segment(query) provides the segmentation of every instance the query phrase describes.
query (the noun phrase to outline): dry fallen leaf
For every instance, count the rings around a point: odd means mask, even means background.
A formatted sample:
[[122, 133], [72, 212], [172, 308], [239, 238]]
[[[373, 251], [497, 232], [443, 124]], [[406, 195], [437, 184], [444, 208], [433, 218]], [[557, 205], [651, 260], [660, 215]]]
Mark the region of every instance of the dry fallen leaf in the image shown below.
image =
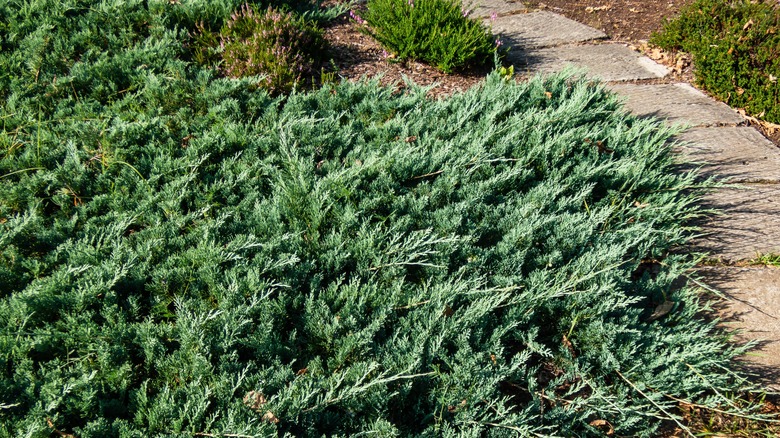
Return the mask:
[[280, 420], [270, 411], [268, 411], [263, 415], [262, 420], [274, 424], [279, 423]]
[[656, 320], [664, 316], [670, 312], [674, 306], [674, 302], [666, 300], [655, 308], [653, 312], [647, 320], [647, 322], [651, 322]]
[[605, 153], [610, 154], [614, 152], [614, 150], [609, 148], [604, 145], [602, 141], [597, 141], [597, 146], [600, 153]]
[[685, 61], [683, 58], [679, 58], [681, 59], [678, 59], [675, 65], [675, 70], [680, 74], [681, 74], [685, 66]]
[[568, 339], [565, 333], [562, 337], [562, 342], [564, 346], [565, 346], [572, 356], [576, 356], [574, 350], [573, 345]]
[[54, 424], [50, 418], [46, 418], [47, 425], [51, 428], [56, 435], [61, 437], [68, 438], [75, 438], [75, 436], [74, 435], [62, 432], [55, 428]]
[[604, 432], [607, 436], [610, 436], [614, 434], [614, 429], [612, 425], [606, 420], [601, 419], [597, 419], [590, 422], [589, 425], [590, 425], [596, 428], [602, 429], [606, 428], [607, 430], [608, 431]]
[[243, 403], [250, 408], [254, 410], [259, 410], [267, 401], [265, 397], [261, 392], [257, 391], [250, 391], [245, 395], [243, 399]]

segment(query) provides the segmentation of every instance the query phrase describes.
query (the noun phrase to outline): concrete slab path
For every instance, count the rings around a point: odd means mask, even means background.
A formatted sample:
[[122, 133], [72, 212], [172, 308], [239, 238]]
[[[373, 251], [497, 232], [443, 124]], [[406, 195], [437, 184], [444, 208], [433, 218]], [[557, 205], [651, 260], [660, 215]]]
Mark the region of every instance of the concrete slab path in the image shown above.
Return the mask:
[[747, 367], [749, 372], [755, 375], [758, 381], [772, 391], [780, 391], [780, 369], [777, 365], [777, 359], [780, 355], [780, 340], [776, 335], [780, 330], [780, 268], [760, 266], [752, 267], [706, 267], [698, 269], [698, 274], [712, 287], [725, 294], [728, 300], [727, 305], [720, 309], [720, 313], [728, 327], [739, 331], [737, 338], [741, 341], [753, 340], [758, 342], [760, 348], [748, 354]]
[[[723, 188], [705, 195], [701, 201], [702, 207], [718, 210], [720, 214], [712, 216], [701, 224], [701, 236], [691, 242], [690, 249], [694, 251], [709, 253], [711, 258], [727, 265], [739, 264], [765, 254], [780, 254], [780, 184], [746, 184], [739, 187]], [[780, 330], [776, 337], [780, 340]], [[778, 356], [778, 366], [780, 366], [780, 356]], [[780, 313], [780, 307], [776, 310]]]
[[607, 82], [662, 78], [668, 74], [666, 67], [659, 65], [648, 58], [640, 55], [623, 44], [587, 44], [585, 45], [570, 45], [544, 48], [533, 50], [512, 50], [508, 55], [508, 60], [516, 65], [516, 71], [521, 72], [535, 73], [539, 72], [548, 73], [559, 71], [569, 65], [585, 68], [588, 75]]
[[610, 88], [614, 91], [626, 97], [626, 107], [637, 115], [655, 117], [663, 119], [672, 124], [679, 124], [693, 126], [707, 126], [734, 125], [742, 123], [746, 120], [738, 113], [723, 103], [713, 100], [689, 84], [683, 83], [675, 83], [673, 84], [645, 85], [625, 84], [613, 84]]
[[780, 183], [780, 155], [776, 146], [752, 127], [738, 126], [740, 127], [716, 127], [694, 128], [689, 130], [678, 136], [678, 140], [684, 143], [677, 149], [686, 159], [702, 166], [700, 172], [703, 177], [718, 177], [725, 182], [738, 183]]
[[495, 19], [488, 18], [484, 21], [491, 26], [494, 34], [502, 40], [504, 44], [515, 50], [527, 50], [533, 48], [541, 48], [588, 41], [606, 38], [606, 34], [600, 31], [557, 14], [545, 11], [525, 13], [499, 17]]
[[[721, 211], [701, 223], [701, 235], [693, 240], [688, 250], [707, 253], [721, 264], [699, 268], [697, 273], [711, 286], [724, 292], [729, 298], [720, 311], [727, 323], [743, 330], [743, 339], [760, 340], [759, 349], [744, 358], [746, 364], [755, 368], [765, 384], [780, 391], [780, 269], [765, 266], [745, 267], [745, 262], [764, 254], [780, 254], [780, 150], [754, 129], [746, 126], [745, 118], [726, 105], [709, 97], [689, 84], [663, 81], [668, 72], [665, 68], [619, 44], [603, 42], [607, 35], [600, 31], [547, 11], [530, 11], [509, 0], [484, 0], [476, 11], [493, 29], [494, 34], [512, 47], [508, 57], [516, 71], [529, 74], [556, 72], [570, 65], [584, 70], [586, 75], [603, 79], [613, 91], [625, 97], [626, 108], [640, 116], [661, 118], [670, 124], [678, 124], [693, 128], [678, 136], [676, 150], [684, 159], [696, 161], [703, 177], [711, 177], [727, 183], [740, 183], [739, 187], [721, 188], [702, 196], [701, 205]], [[630, 83], [650, 79], [655, 83]]]
[[471, 10], [471, 16], [485, 18], [502, 16], [512, 14], [525, 13], [529, 11], [522, 1], [516, 0], [473, 0], [475, 1], [464, 0], [463, 2], [466, 6], [466, 8]]

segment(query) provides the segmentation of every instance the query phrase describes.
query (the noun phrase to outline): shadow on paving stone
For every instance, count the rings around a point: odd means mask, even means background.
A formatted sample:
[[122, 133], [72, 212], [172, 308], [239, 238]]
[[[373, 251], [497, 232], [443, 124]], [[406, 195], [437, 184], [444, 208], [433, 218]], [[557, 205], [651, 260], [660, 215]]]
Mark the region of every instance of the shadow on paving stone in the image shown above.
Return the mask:
[[489, 25], [496, 36], [501, 39], [505, 47], [510, 47], [515, 50], [522, 49], [550, 47], [565, 44], [571, 44], [606, 38], [606, 34], [590, 27], [566, 18], [560, 15], [545, 11], [538, 11], [529, 13], [512, 15], [484, 20], [485, 24]]
[[525, 69], [526, 65], [525, 53], [523, 47], [532, 44], [532, 40], [525, 36], [517, 33], [511, 34], [504, 33], [502, 34], [495, 34], [497, 40], [500, 40], [501, 46], [509, 49], [506, 55], [505, 62], [515, 66], [516, 69]]
[[692, 222], [691, 225], [700, 227], [699, 236], [692, 240], [685, 251], [709, 253], [712, 258], [727, 263], [734, 263], [753, 259], [762, 254], [780, 254], [780, 186], [773, 184], [746, 185], [719, 188], [703, 195], [699, 203], [702, 208], [719, 212]]
[[[668, 126], [686, 130], [692, 128], [692, 125], [682, 120], [669, 119], [668, 114], [662, 110], [652, 110], [648, 109], [641, 113], [639, 113], [632, 109], [624, 105], [623, 110], [631, 114], [638, 119], [651, 119], [663, 122]], [[625, 97], [621, 95], [617, 97], [624, 99], [625, 104]], [[609, 88], [615, 84], [609, 84]]]
[[[678, 171], [684, 173], [694, 171], [696, 174], [696, 180], [702, 182], [709, 180], [730, 184], [771, 183], [777, 182], [777, 177], [773, 175], [770, 177], [755, 177], [751, 167], [755, 162], [751, 157], [741, 157], [737, 156], [718, 158], [717, 161], [713, 160], [711, 155], [708, 157], [701, 153], [699, 156], [689, 155], [686, 162], [678, 164], [675, 168]], [[776, 173], [780, 174], [780, 168], [779, 166]]]
[[569, 45], [535, 49], [520, 49], [511, 51], [506, 58], [518, 67], [518, 71], [524, 71], [528, 73], [549, 73], [558, 72], [570, 67], [582, 69], [587, 77], [609, 82], [632, 81], [637, 80], [662, 78], [668, 74], [668, 69], [647, 58], [640, 55], [624, 45], [608, 43], [603, 44]]
[[737, 183], [780, 183], [780, 150], [753, 127], [735, 127], [694, 128], [678, 135], [674, 151], [692, 162], [682, 169], [692, 169], [700, 166], [700, 178], [717, 177], [718, 181]]
[[[738, 330], [734, 340], [741, 344], [751, 341], [755, 341], [755, 348], [739, 359], [735, 366], [735, 370], [754, 376], [755, 381], [772, 391], [780, 391], [780, 269], [772, 267], [758, 266], [740, 267], [722, 266], [697, 267], [695, 274], [697, 281], [722, 294], [726, 299], [720, 299], [710, 295], [713, 314], [705, 315], [709, 319], [718, 318], [720, 327], [729, 330]], [[692, 283], [693, 288], [701, 285]]]
[[724, 103], [717, 102], [689, 84], [683, 83], [648, 85], [619, 83], [607, 85], [610, 89], [626, 97], [625, 107], [637, 115], [644, 116], [653, 115], [672, 124], [683, 124], [691, 126], [702, 126], [733, 125], [742, 123], [746, 120], [734, 110]]
[[[769, 392], [773, 392], [776, 397], [780, 397], [780, 369], [776, 366], [759, 364], [745, 360], [750, 358], [753, 353], [748, 353], [747, 357], [739, 360], [735, 371], [753, 379], [750, 380], [757, 383]], [[756, 350], [760, 350], [765, 349], [772, 341], [759, 341], [756, 346]]]
[[480, 18], [488, 18], [492, 16], [504, 16], [508, 15], [529, 12], [528, 8], [522, 1], [516, 0], [464, 0], [463, 3], [465, 8], [473, 10], [472, 16]]

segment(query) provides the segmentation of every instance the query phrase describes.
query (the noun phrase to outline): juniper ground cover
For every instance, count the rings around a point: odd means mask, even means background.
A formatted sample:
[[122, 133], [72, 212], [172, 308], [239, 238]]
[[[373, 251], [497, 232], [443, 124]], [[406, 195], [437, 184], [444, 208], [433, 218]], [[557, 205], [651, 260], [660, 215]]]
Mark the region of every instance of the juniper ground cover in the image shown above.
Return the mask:
[[[3, 124], [0, 165], [0, 436], [138, 436], [399, 435], [461, 436], [572, 435], [651, 435], [682, 399], [710, 406], [727, 405], [745, 383], [728, 370], [738, 350], [697, 313], [703, 308], [694, 292], [671, 285], [692, 261], [666, 252], [687, 240], [685, 222], [698, 214], [687, 191], [694, 177], [673, 172], [666, 127], [625, 114], [614, 97], [595, 84], [562, 75], [517, 84], [493, 73], [481, 87], [437, 101], [413, 85], [400, 91], [368, 81], [273, 98], [257, 87], [258, 77], [226, 78], [192, 61], [188, 45], [196, 23], [225, 21], [241, 5], [236, 2], [101, 1], [8, 1], [0, 4], [0, 116]], [[641, 260], [665, 257], [661, 271], [641, 270]], [[653, 313], [662, 304], [668, 313]]]

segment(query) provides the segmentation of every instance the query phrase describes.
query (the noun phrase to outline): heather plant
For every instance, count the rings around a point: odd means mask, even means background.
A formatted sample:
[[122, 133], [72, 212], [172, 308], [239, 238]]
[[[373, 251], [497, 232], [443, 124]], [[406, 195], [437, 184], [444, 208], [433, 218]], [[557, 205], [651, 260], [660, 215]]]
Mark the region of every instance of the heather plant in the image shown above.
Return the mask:
[[228, 19], [216, 38], [203, 28], [200, 42], [208, 43], [218, 41], [221, 60], [218, 67], [228, 77], [260, 76], [260, 85], [274, 94], [287, 93], [301, 85], [311, 85], [315, 72], [319, 72], [322, 59], [326, 47], [321, 30], [305, 18], [269, 7], [261, 13], [255, 11], [249, 4], [245, 4]]
[[470, 11], [462, 8], [460, 0], [368, 0], [367, 9], [362, 16], [353, 14], [353, 18], [367, 25], [362, 28], [395, 55], [398, 60], [414, 59], [426, 62], [446, 73], [472, 66], [485, 65], [492, 61], [497, 48], [490, 31], [480, 20], [470, 17]]
[[652, 37], [652, 42], [668, 50], [682, 50], [692, 54], [695, 68], [694, 73], [698, 84], [732, 106], [745, 109], [748, 113], [775, 123], [780, 123], [780, 31], [780, 4], [775, 0], [697, 0], [682, 10], [679, 17], [665, 24], [664, 29]]

